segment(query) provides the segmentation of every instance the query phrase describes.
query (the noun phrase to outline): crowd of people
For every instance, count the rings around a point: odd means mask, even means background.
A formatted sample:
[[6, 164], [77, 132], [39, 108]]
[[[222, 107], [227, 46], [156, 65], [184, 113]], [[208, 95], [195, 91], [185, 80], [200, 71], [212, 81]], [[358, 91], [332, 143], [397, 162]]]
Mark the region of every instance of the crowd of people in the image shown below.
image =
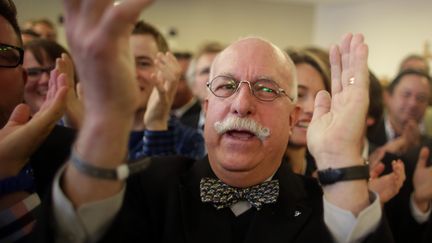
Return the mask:
[[427, 129], [432, 122], [426, 114], [432, 102], [430, 69], [426, 58], [411, 54], [401, 61], [400, 69], [388, 86], [383, 86], [367, 65], [368, 47], [362, 34], [346, 34], [341, 42], [328, 50], [312, 47], [283, 50], [261, 37], [245, 37], [225, 46], [215, 41], [203, 44], [194, 54], [171, 52], [166, 40], [157, 28], [138, 18], [153, 0], [126, 0], [113, 6], [112, 1], [88, 0], [64, 0], [64, 20], [69, 50], [58, 43], [55, 25], [47, 19], [32, 20], [19, 27], [15, 5], [11, 0], [0, 0], [0, 216], [0, 242], [340, 242], [432, 242], [432, 167], [429, 157], [432, 141]]

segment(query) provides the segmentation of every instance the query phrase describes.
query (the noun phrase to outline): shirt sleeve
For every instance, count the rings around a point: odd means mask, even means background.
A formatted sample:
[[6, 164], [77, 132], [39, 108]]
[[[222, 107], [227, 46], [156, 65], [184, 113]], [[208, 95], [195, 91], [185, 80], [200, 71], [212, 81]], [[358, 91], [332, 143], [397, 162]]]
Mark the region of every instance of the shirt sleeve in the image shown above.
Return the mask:
[[3, 210], [0, 213], [0, 242], [20, 242], [29, 236], [31, 232], [36, 221], [36, 213], [41, 203], [39, 196], [35, 193], [31, 194], [23, 200], [15, 204], [11, 207]]
[[411, 213], [413, 217], [417, 223], [422, 224], [426, 222], [429, 218], [431, 214], [432, 208], [431, 203], [429, 203], [429, 209], [427, 212], [423, 213], [416, 205], [413, 198], [413, 194], [411, 194], [410, 199], [410, 207]]
[[324, 221], [336, 242], [341, 243], [355, 243], [360, 242], [377, 229], [381, 220], [382, 215], [382, 211], [379, 200], [378, 194], [374, 193], [370, 193], [370, 198], [372, 199], [372, 203], [359, 214], [357, 218], [349, 211], [340, 208], [332, 204], [325, 199], [323, 199], [324, 205]]
[[123, 202], [123, 198], [125, 191], [125, 186], [118, 194], [100, 201], [85, 204], [76, 209], [75, 209], [70, 201], [63, 192], [60, 186], [60, 179], [64, 171], [64, 166], [57, 174], [54, 180], [53, 187], [53, 208], [55, 221], [54, 226], [56, 230], [55, 242], [62, 243], [90, 243], [97, 242], [104, 234], [107, 231], [115, 216], [119, 211]]

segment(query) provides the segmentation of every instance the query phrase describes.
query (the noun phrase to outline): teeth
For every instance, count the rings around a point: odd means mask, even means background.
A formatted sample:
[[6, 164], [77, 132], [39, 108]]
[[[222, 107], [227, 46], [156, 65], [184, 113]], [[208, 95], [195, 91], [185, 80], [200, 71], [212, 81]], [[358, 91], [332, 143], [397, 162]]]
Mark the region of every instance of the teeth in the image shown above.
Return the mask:
[[298, 122], [297, 126], [304, 128], [308, 128], [308, 127], [310, 123], [311, 122]]
[[230, 135], [239, 139], [248, 139], [254, 136], [252, 133], [245, 131], [230, 131], [229, 133]]
[[47, 92], [47, 90], [39, 90], [38, 93], [40, 96], [46, 96]]

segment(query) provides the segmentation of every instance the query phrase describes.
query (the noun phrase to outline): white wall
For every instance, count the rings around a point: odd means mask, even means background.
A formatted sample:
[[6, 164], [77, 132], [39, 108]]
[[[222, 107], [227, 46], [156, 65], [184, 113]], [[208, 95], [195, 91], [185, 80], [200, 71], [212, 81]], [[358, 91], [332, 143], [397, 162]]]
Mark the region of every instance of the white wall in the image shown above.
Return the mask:
[[370, 51], [369, 66], [381, 78], [385, 77], [389, 78], [393, 77], [397, 70], [399, 63], [407, 54], [412, 53], [422, 54], [425, 41], [431, 41], [432, 19], [432, 1], [428, 0], [378, 0], [374, 1], [362, 1], [351, 3], [336, 5], [319, 5], [316, 10], [314, 43], [322, 46], [327, 47], [339, 40], [344, 33], [351, 32], [357, 32], [364, 33], [366, 40], [369, 45]]
[[[283, 48], [290, 46], [300, 46], [312, 43], [313, 33], [314, 7], [309, 4], [266, 3], [249, 0], [163, 0], [158, 0], [146, 11], [142, 15], [148, 22], [152, 23], [165, 32], [171, 27], [175, 27], [179, 33], [176, 38], [170, 38], [170, 43], [174, 49], [194, 51], [199, 44], [206, 40], [217, 40], [228, 43], [242, 36], [257, 35], [268, 39]], [[54, 21], [61, 12], [61, 0], [15, 0], [19, 13], [20, 22], [45, 15]], [[59, 41], [64, 43], [64, 37]], [[58, 28], [62, 34], [62, 28]]]

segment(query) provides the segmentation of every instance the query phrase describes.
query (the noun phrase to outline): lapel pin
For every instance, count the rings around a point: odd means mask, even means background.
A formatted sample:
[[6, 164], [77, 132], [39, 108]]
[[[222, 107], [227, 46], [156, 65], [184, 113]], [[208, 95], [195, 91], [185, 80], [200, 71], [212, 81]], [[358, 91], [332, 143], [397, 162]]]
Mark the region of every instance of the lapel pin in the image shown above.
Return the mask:
[[294, 217], [299, 217], [297, 216], [301, 215], [301, 212], [296, 210], [294, 213]]

